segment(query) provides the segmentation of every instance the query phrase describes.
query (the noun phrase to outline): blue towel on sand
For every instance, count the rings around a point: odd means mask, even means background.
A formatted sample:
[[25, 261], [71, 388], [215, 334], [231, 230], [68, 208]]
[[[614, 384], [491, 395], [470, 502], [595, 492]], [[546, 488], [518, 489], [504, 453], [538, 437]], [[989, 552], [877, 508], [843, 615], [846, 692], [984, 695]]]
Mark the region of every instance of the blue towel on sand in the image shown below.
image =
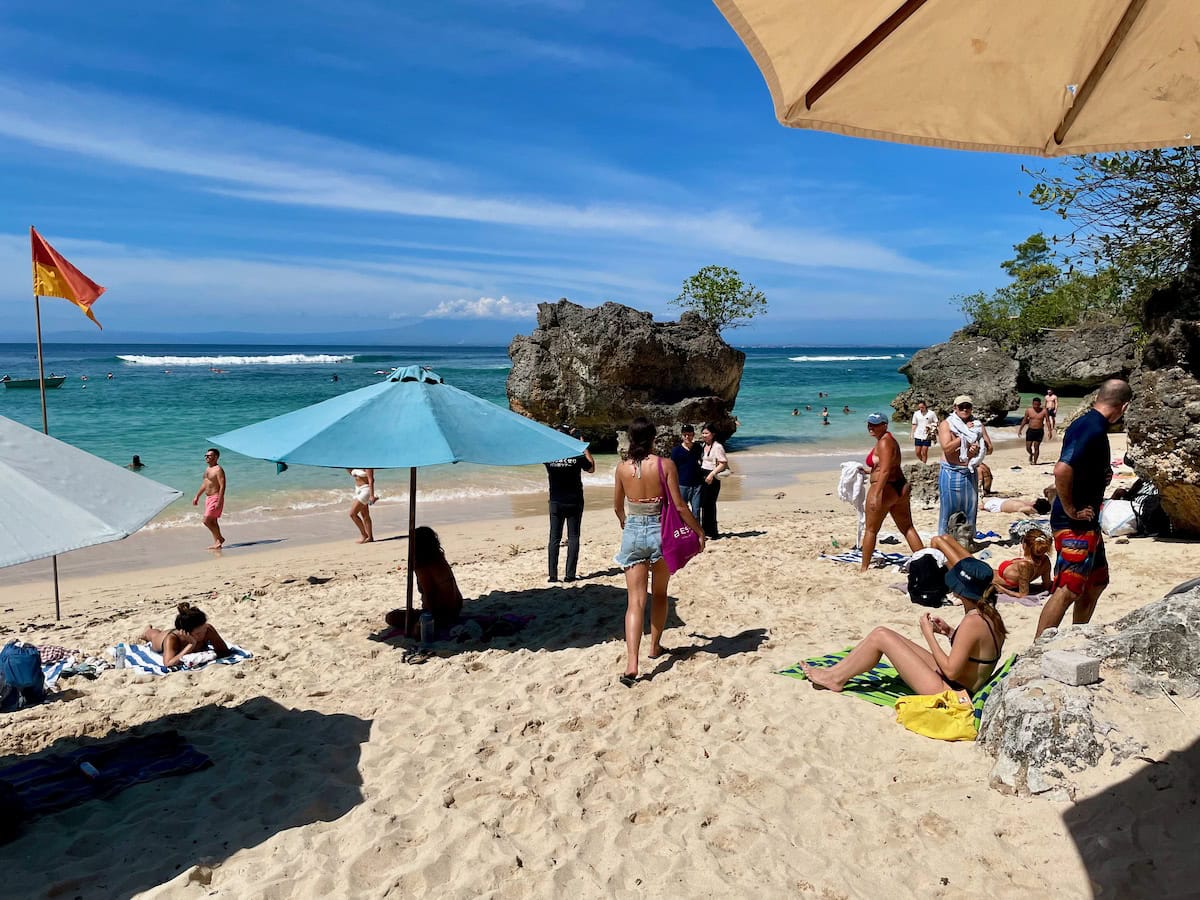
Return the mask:
[[[141, 737], [129, 738], [83, 747], [71, 752], [36, 758], [0, 769], [0, 780], [11, 785], [18, 795], [25, 818], [56, 812], [96, 798], [108, 797], [132, 785], [166, 776], [189, 773], [212, 766], [212, 761], [185, 742], [178, 732], [168, 731]], [[100, 774], [90, 778], [79, 766], [89, 762]]]
[[[223, 658], [218, 658], [199, 665], [167, 667], [163, 664], [163, 656], [152, 650], [148, 643], [126, 645], [126, 666], [156, 675], [166, 675], [172, 672], [183, 671], [193, 671], [214, 664], [234, 664], [253, 657], [252, 653], [236, 646], [230, 645], [231, 655]], [[110, 655], [115, 655], [111, 650]]]

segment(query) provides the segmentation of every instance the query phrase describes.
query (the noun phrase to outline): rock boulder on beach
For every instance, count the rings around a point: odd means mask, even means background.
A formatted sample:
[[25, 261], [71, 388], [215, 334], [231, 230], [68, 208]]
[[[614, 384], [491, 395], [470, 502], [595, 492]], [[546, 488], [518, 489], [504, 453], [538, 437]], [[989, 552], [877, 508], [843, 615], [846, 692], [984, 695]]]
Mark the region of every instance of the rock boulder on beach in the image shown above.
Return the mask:
[[1017, 391], [1018, 364], [996, 341], [974, 334], [971, 329], [963, 329], [953, 335], [949, 341], [918, 351], [899, 371], [908, 377], [910, 387], [895, 398], [891, 404], [896, 411], [895, 420], [908, 421], [920, 400], [924, 401], [942, 417], [951, 411], [955, 396], [963, 394], [971, 395], [976, 413], [987, 421], [1003, 420], [1009, 411], [1019, 407], [1020, 397]]

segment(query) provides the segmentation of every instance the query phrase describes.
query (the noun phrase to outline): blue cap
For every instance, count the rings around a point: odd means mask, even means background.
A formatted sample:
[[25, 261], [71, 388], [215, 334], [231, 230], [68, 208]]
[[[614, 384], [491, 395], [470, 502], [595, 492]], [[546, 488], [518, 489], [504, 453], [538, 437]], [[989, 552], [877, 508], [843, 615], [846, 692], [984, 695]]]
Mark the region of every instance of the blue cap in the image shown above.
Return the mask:
[[985, 562], [973, 557], [964, 557], [946, 573], [945, 581], [948, 588], [961, 597], [974, 601], [978, 601], [988, 586], [992, 584], [994, 576], [991, 566]]
[[875, 412], [868, 415], [866, 420], [869, 425], [878, 425], [887, 423], [887, 418], [883, 413]]

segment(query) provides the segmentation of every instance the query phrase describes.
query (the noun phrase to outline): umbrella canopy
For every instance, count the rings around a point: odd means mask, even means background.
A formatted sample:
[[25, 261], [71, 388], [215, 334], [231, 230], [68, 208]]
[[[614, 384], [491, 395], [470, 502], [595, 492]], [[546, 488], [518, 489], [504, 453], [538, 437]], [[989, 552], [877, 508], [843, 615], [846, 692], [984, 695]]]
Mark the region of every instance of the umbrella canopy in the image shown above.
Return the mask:
[[462, 462], [499, 466], [535, 464], [582, 454], [588, 445], [448, 384], [435, 373], [416, 365], [394, 370], [383, 382], [211, 438], [213, 443], [248, 456], [281, 462], [340, 468], [410, 468], [406, 631], [413, 606], [413, 555], [417, 467]]
[[275, 461], [324, 467], [403, 468], [462, 462], [496, 466], [509, 466], [539, 463], [581, 454], [587, 445], [545, 426], [443, 382], [441, 376], [415, 365], [393, 371], [383, 382], [211, 438], [214, 443], [247, 456]]
[[137, 531], [166, 506], [181, 496], [180, 492], [146, 478], [6, 418], [0, 417], [0, 546], [0, 567], [14, 565], [98, 544], [120, 540]]
[[785, 125], [877, 139], [962, 149], [1054, 156], [1189, 145], [1200, 142], [1200, 3], [1193, 0], [868, 0], [714, 0], [752, 54], [770, 89], [778, 120]]

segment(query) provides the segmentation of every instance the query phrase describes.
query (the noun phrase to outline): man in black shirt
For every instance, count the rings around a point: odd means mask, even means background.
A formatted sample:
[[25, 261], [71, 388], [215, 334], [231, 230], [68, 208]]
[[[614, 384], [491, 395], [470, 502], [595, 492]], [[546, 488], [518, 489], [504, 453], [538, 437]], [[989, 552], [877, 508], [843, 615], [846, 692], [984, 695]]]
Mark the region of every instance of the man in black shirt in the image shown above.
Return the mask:
[[1122, 417], [1133, 395], [1129, 384], [1122, 379], [1111, 379], [1102, 384], [1093, 407], [1069, 426], [1063, 436], [1063, 445], [1054, 472], [1057, 495], [1052, 506], [1050, 522], [1058, 555], [1053, 592], [1041, 611], [1036, 634], [1060, 624], [1068, 607], [1074, 605], [1073, 624], [1090, 622], [1100, 595], [1109, 583], [1108, 565], [1099, 524], [1099, 514], [1105, 489], [1112, 478], [1108, 427]]
[[[568, 545], [565, 569], [565, 582], [572, 582], [576, 580], [582, 514], [584, 509], [584, 496], [582, 482], [582, 472], [593, 473], [595, 466], [594, 459], [587, 449], [582, 455], [545, 463], [549, 481], [549, 505], [550, 527], [548, 549], [549, 582], [558, 582], [558, 558], [564, 523], [567, 527]], [[563, 425], [558, 428], [562, 433], [575, 436], [569, 426]]]
[[703, 479], [701, 469], [702, 447], [695, 443], [695, 434], [693, 425], [685, 424], [681, 430], [681, 444], [675, 446], [671, 452], [671, 458], [677, 467], [681, 497], [687, 504], [698, 521], [700, 517], [700, 496]]

